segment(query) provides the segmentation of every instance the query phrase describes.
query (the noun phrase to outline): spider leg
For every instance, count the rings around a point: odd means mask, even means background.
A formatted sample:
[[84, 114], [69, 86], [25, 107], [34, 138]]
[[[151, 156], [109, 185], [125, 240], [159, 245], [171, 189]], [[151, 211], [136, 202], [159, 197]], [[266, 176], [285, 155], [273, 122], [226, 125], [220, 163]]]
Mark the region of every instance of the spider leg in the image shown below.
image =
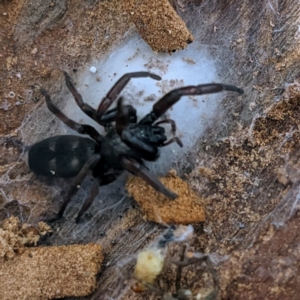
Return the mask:
[[158, 155], [158, 148], [150, 144], [146, 143], [137, 137], [128, 130], [127, 131], [126, 129], [122, 131], [121, 135], [120, 135], [123, 142], [129, 147], [139, 152], [145, 160], [149, 161], [153, 161], [157, 159]]
[[[175, 282], [176, 292], [177, 294], [181, 287], [180, 281], [181, 281], [182, 270], [183, 266], [182, 265], [178, 265], [177, 268], [176, 278]], [[184, 245], [182, 251], [180, 258], [180, 262], [182, 262], [184, 259], [187, 247], [188, 246]]]
[[[101, 125], [105, 127], [106, 127], [115, 121], [117, 111], [116, 109], [112, 109], [108, 111], [101, 116], [101, 118], [97, 118], [97, 114], [96, 110], [86, 103], [84, 102], [82, 97], [75, 87], [70, 77], [67, 72], [63, 72], [65, 77], [66, 83], [66, 84], [68, 88], [72, 94], [77, 104], [84, 113]], [[136, 123], [136, 111], [134, 107], [130, 105], [128, 105], [130, 112], [133, 117], [133, 119]]]
[[163, 120], [162, 120], [158, 122], [157, 121], [154, 125], [164, 124], [165, 123], [171, 124], [172, 133], [174, 134], [176, 133], [176, 129], [177, 129], [175, 121], [171, 119], [165, 119]]
[[[118, 111], [118, 108], [114, 108], [109, 110], [101, 117], [101, 121], [98, 121], [99, 124], [106, 127], [116, 120], [117, 115]], [[130, 123], [136, 123], [137, 121], [137, 112], [135, 108], [131, 105], [125, 105], [125, 108], [128, 114]]]
[[[171, 124], [172, 132], [175, 136], [176, 130], [176, 124], [174, 120], [170, 119], [166, 119], [155, 123], [154, 125], [158, 125], [160, 124], [167, 123]], [[173, 138], [168, 141], [164, 143], [163, 143], [162, 147], [166, 146], [174, 142], [175, 142], [181, 147], [183, 147], [183, 143], [182, 142], [178, 137], [175, 137]]]
[[98, 121], [99, 122], [110, 106], [117, 98], [120, 93], [124, 88], [131, 78], [138, 78], [149, 77], [155, 80], [161, 80], [161, 77], [155, 74], [149, 72], [145, 72], [141, 71], [142, 72], [134, 72], [125, 74], [119, 79], [102, 100], [97, 110], [96, 117]]
[[43, 96], [45, 96], [46, 103], [49, 110], [58, 118], [65, 124], [70, 128], [76, 131], [81, 134], [88, 134], [91, 138], [95, 140], [99, 143], [101, 143], [102, 139], [102, 137], [92, 126], [83, 124], [76, 123], [76, 122], [70, 119], [65, 115], [61, 112], [61, 111], [52, 101], [48, 93], [45, 89], [41, 89], [40, 91]]
[[156, 159], [158, 154], [158, 148], [150, 144], [146, 143], [133, 134], [130, 129], [128, 131], [128, 126], [130, 123], [130, 116], [126, 107], [122, 105], [123, 99], [121, 96], [118, 101], [118, 107], [117, 105], [118, 112], [116, 120], [116, 129], [123, 142], [129, 147], [139, 152], [145, 160], [152, 161]]
[[148, 169], [134, 159], [123, 156], [121, 159], [122, 164], [125, 169], [144, 180], [147, 183], [154, 188], [154, 189], [163, 194], [167, 197], [173, 200], [177, 198], [177, 194], [174, 193], [166, 188], [158, 179], [155, 175], [148, 171]]
[[170, 108], [183, 96], [190, 95], [201, 95], [206, 94], [217, 93], [225, 90], [238, 92], [239, 94], [243, 94], [244, 91], [236, 86], [223, 84], [214, 83], [212, 84], [204, 84], [196, 86], [189, 86], [176, 89], [170, 92], [163, 97], [157, 102], [153, 106], [152, 111], [141, 120], [138, 124], [151, 125], [166, 112]]
[[193, 264], [205, 262], [210, 273], [212, 277], [214, 285], [216, 289], [217, 294], [218, 292], [219, 284], [219, 280], [218, 275], [216, 271], [213, 266], [212, 262], [209, 256], [210, 255], [204, 255], [201, 257], [194, 257], [187, 259], [189, 260], [183, 261], [184, 260], [176, 261], [172, 260], [172, 263], [177, 265], [183, 267]]
[[164, 297], [163, 298], [165, 300], [169, 300], [169, 299], [173, 300], [177, 300], [178, 299], [172, 298], [165, 298], [165, 296], [167, 296], [167, 294], [165, 294], [165, 292], [158, 288], [147, 282], [139, 282], [150, 291], [154, 292], [159, 295]]
[[174, 137], [168, 141], [164, 143], [163, 143], [162, 147], [163, 147], [175, 142], [181, 147], [183, 147], [183, 144], [181, 140], [177, 137]]
[[95, 199], [99, 192], [99, 186], [107, 185], [108, 184], [116, 180], [117, 176], [114, 174], [106, 174], [108, 175], [104, 175], [99, 181], [94, 181], [93, 185], [92, 186], [90, 194], [86, 200], [85, 201], [77, 216], [75, 221], [77, 224], [80, 223], [81, 218], [83, 214], [87, 211], [93, 202], [94, 198]]
[[99, 192], [99, 185], [96, 179], [93, 183], [90, 194], [89, 195], [86, 199], [77, 216], [75, 220], [75, 221], [77, 224], [80, 223], [81, 216], [86, 212], [93, 202], [94, 198], [95, 199]]
[[83, 112], [89, 116], [91, 118], [95, 120], [96, 112], [97, 111], [83, 101], [83, 99], [81, 95], [77, 90], [74, 85], [70, 77], [67, 72], [63, 72], [63, 73], [65, 77], [66, 84], [68, 88], [72, 94], [77, 104]]
[[[77, 191], [80, 186], [81, 183], [87, 175], [97, 164], [100, 160], [101, 156], [98, 154], [94, 154], [85, 164], [80, 171], [76, 177], [71, 185], [64, 201], [60, 209], [56, 218], [56, 220], [61, 219], [67, 206], [71, 200], [72, 195]], [[94, 188], [92, 193], [96, 193], [95, 192]], [[91, 201], [89, 205], [93, 202], [90, 200]]]

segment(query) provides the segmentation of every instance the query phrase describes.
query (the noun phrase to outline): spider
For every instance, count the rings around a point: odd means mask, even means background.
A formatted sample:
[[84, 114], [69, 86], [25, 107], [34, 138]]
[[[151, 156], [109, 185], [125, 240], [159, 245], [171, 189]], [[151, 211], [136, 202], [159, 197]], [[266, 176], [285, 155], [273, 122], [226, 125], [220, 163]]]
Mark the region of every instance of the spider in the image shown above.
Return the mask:
[[[216, 272], [209, 257], [204, 255], [203, 258], [196, 260], [192, 262], [187, 262], [179, 261], [177, 262], [173, 261], [174, 264], [178, 264], [176, 279], [176, 292], [172, 294], [164, 291], [154, 286], [147, 284], [145, 284], [148, 290], [153, 292], [157, 294], [162, 297], [161, 300], [190, 300], [195, 299], [212, 300], [216, 300], [218, 295], [218, 277]], [[203, 288], [197, 291], [196, 293], [189, 289], [183, 288], [180, 285], [181, 274], [183, 266], [187, 266], [191, 264], [196, 264], [202, 262], [206, 262], [207, 267], [213, 279], [214, 289], [208, 290], [210, 289]]]
[[[118, 96], [131, 78], [138, 78], [149, 77], [155, 80], [161, 80], [161, 77], [153, 73], [140, 71], [128, 73], [121, 77], [105, 96], [96, 110], [83, 101], [82, 97], [75, 87], [68, 73], [63, 72], [66, 84], [77, 104], [83, 112], [99, 124], [106, 128], [106, 133], [103, 137], [91, 126], [77, 123], [67, 117], [52, 101], [47, 91], [41, 87], [41, 93], [45, 98], [48, 109], [58, 118], [70, 128], [81, 134], [89, 135], [89, 138], [75, 135], [62, 135], [50, 137], [28, 147], [26, 154], [26, 161], [29, 167], [35, 174], [49, 177], [70, 178], [75, 177], [72, 183], [55, 220], [62, 218], [65, 210], [73, 195], [90, 171], [96, 179], [92, 185], [91, 190], [76, 218], [76, 223], [78, 223], [83, 214], [89, 208], [99, 191], [99, 186], [106, 185], [116, 180], [125, 169], [135, 175], [140, 177], [155, 189], [170, 199], [175, 199], [177, 195], [165, 187], [148, 169], [144, 164], [144, 161], [156, 161], [159, 156], [159, 148], [175, 142], [182, 148], [182, 141], [176, 136], [168, 140], [165, 134], [165, 128], [158, 125], [165, 123], [170, 124], [174, 135], [176, 131], [175, 121], [170, 119], [158, 120], [173, 105], [184, 95], [199, 95], [220, 92], [224, 90], [237, 92], [242, 94], [243, 90], [235, 86], [215, 83], [183, 87], [171, 91], [154, 104], [151, 112], [145, 116], [138, 122], [136, 109], [131, 105], [123, 105], [123, 98]], [[117, 100], [117, 105], [114, 109], [109, 107]]]
[[[146, 289], [155, 293], [160, 296], [162, 300], [190, 300], [194, 299], [213, 300], [217, 299], [219, 291], [219, 278], [217, 273], [213, 266], [212, 262], [209, 256], [204, 254], [190, 252], [186, 253], [187, 245], [184, 245], [181, 252], [180, 260], [171, 260], [172, 264], [177, 265], [176, 277], [175, 282], [175, 293], [169, 293], [162, 290], [156, 286], [151, 283], [137, 280], [141, 285], [136, 285], [132, 286], [132, 290], [136, 292], [136, 293], [140, 293]], [[182, 273], [182, 269], [187, 266], [199, 264], [205, 262], [207, 267], [207, 271], [210, 273], [213, 283], [213, 288], [211, 289], [205, 288], [197, 289], [197, 291], [193, 291], [189, 289], [181, 287]], [[198, 279], [201, 277], [197, 274], [196, 278]], [[142, 285], [143, 289], [139, 289]]]
[[[217, 299], [219, 291], [219, 278], [217, 273], [213, 266], [212, 262], [209, 255], [196, 255], [199, 253], [190, 253], [189, 256], [191, 257], [184, 260], [185, 256], [186, 247], [183, 247], [183, 251], [179, 261], [171, 261], [178, 266], [177, 271], [175, 284], [176, 290], [175, 295], [165, 294], [163, 300], [186, 300], [193, 299], [213, 300]], [[204, 262], [206, 263], [207, 269], [210, 274], [212, 278], [214, 287], [212, 290], [202, 289], [199, 290], [195, 296], [195, 293], [188, 289], [182, 288], [180, 284], [181, 276], [182, 272], [182, 268], [186, 266], [198, 264]]]

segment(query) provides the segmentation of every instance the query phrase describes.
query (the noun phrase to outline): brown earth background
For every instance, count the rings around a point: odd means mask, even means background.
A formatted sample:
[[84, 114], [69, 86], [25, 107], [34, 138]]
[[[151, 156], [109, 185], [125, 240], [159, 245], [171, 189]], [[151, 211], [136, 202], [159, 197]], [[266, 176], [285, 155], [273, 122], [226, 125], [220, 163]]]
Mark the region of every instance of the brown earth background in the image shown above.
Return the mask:
[[[190, 249], [199, 252], [211, 253], [220, 278], [221, 299], [299, 299], [300, 288], [299, 275], [300, 252], [299, 245], [299, 187], [300, 91], [299, 73], [300, 61], [300, 31], [300, 4], [291, 0], [246, 1], [230, 0], [194, 1], [172, 0], [172, 4], [196, 39], [201, 41], [219, 61], [219, 71], [226, 81], [236, 81], [245, 91], [245, 95], [236, 103], [230, 98], [224, 100], [220, 108], [225, 113], [223, 118], [214, 120], [214, 124], [199, 141], [198, 146], [186, 159], [186, 167], [178, 171], [196, 193], [205, 199], [206, 222], [195, 226], [196, 234], [190, 245]], [[87, 0], [83, 1], [1, 0], [0, 5], [0, 76], [1, 82], [0, 97], [0, 220], [15, 214], [25, 223], [35, 223], [56, 211], [60, 203], [55, 183], [40, 181], [32, 175], [20, 158], [20, 144], [29, 144], [55, 132], [57, 122], [46, 109], [37, 87], [44, 87], [55, 97], [61, 93], [63, 81], [61, 70], [69, 70], [76, 79], [76, 74], [93, 59], [98, 59], [120, 43], [126, 34], [135, 34], [136, 30], [123, 8], [124, 2], [119, 0], [103, 1]], [[112, 209], [91, 223], [93, 226], [79, 228], [72, 235], [74, 225], [69, 222], [58, 224], [53, 235], [41, 243], [49, 245], [96, 242], [101, 244], [105, 258], [97, 289], [93, 295], [84, 299], [157, 299], [156, 295], [150, 292], [138, 295], [129, 290], [117, 267], [120, 260], [144, 246], [164, 229], [159, 226], [145, 221], [133, 201], [129, 199], [123, 209]], [[195, 278], [195, 270], [191, 268], [183, 274], [184, 285], [192, 289], [211, 284], [205, 273]], [[166, 291], [174, 290], [174, 270], [170, 266], [159, 279], [159, 285]], [[21, 133], [27, 118], [35, 118], [36, 122], [31, 141], [23, 141]], [[171, 256], [179, 256], [179, 250], [176, 245], [169, 248]], [[229, 124], [224, 131], [223, 122]]]

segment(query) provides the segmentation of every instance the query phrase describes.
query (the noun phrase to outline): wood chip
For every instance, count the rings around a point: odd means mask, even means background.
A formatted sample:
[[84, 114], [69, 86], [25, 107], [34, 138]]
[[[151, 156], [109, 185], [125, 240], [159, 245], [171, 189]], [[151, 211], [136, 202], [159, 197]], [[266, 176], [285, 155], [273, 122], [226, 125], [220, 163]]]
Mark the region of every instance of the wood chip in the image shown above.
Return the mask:
[[126, 0], [124, 3], [124, 8], [128, 13], [133, 23], [135, 24], [144, 40], [149, 44], [153, 51], [160, 52], [166, 52], [170, 53], [184, 48], [193, 41], [193, 37], [183, 21], [178, 15], [171, 5], [168, 0], [155, 0], [151, 1], [147, 0]]
[[11, 299], [26, 300], [47, 299], [60, 298], [74, 296], [76, 297], [89, 295], [96, 289], [96, 275], [100, 270], [103, 257], [101, 251], [101, 246], [96, 244], [89, 244], [85, 245], [75, 245], [47, 247], [38, 247], [26, 248], [22, 254], [16, 256], [12, 259], [2, 261], [0, 265], [0, 300], [13, 300]]
[[170, 190], [178, 194], [178, 198], [171, 200], [159, 193], [141, 179], [137, 177], [130, 177], [126, 185], [129, 193], [138, 203], [148, 220], [163, 224], [191, 224], [205, 221], [205, 214], [203, 205], [201, 205], [204, 201], [192, 191], [188, 184], [173, 173], [175, 172], [171, 172], [165, 177], [160, 178], [161, 182]]

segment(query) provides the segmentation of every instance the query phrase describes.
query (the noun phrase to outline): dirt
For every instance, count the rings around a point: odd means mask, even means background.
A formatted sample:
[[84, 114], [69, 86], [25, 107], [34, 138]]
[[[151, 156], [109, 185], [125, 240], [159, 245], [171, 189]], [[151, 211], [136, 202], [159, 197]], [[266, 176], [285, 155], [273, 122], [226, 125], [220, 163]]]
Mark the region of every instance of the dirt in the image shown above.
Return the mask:
[[[257, 118], [253, 126], [246, 131], [241, 131], [218, 146], [212, 145], [205, 156], [204, 152], [200, 157], [210, 171], [206, 173], [202, 172], [203, 166], [199, 170], [197, 165], [190, 175], [190, 183], [198, 192], [205, 193], [208, 199], [206, 227], [212, 230], [201, 236], [201, 244], [205, 246], [205, 252], [213, 252], [217, 250], [220, 254], [227, 255], [230, 248], [231, 255], [228, 261], [218, 270], [221, 275], [222, 297], [226, 299], [240, 299], [245, 296], [249, 299], [297, 299], [297, 289], [290, 286], [297, 271], [296, 265], [299, 258], [294, 242], [297, 237], [297, 231], [295, 224], [298, 217], [297, 201], [294, 197], [299, 183], [296, 172], [299, 155], [297, 146], [300, 138], [298, 129], [300, 94], [297, 83], [289, 87], [282, 96], [281, 101], [276, 103], [262, 116]], [[285, 268], [294, 274], [290, 276], [284, 270]], [[213, 154], [213, 162], [207, 157]], [[281, 260], [287, 260], [285, 265]], [[199, 183], [199, 173], [201, 178]]]
[[[211, 53], [219, 62], [219, 70], [225, 80], [237, 82], [246, 92], [236, 103], [224, 100], [220, 108], [225, 114], [224, 118], [215, 120], [195, 149], [188, 157], [180, 174], [189, 184], [193, 191], [205, 201], [206, 220], [204, 224], [195, 225], [196, 234], [189, 246], [190, 250], [212, 254], [220, 282], [220, 299], [299, 299], [299, 263], [300, 255], [298, 250], [299, 210], [298, 198], [299, 188], [299, 106], [300, 102], [299, 81], [299, 37], [297, 24], [300, 6], [291, 0], [276, 1], [244, 2], [228, 0], [198, 1], [178, 1], [171, 2], [195, 37], [201, 39], [203, 46], [209, 45]], [[29, 113], [43, 105], [38, 89], [41, 85], [53, 94], [59, 94], [63, 80], [61, 70], [67, 70], [75, 76], [77, 71], [93, 59], [98, 58], [120, 40], [133, 27], [122, 7], [122, 1], [65, 1], [46, 3], [42, 0], [28, 1], [0, 1], [0, 78], [4, 84], [0, 92], [1, 174], [5, 174], [13, 167], [6, 182], [1, 182], [0, 205], [0, 221], [12, 214], [28, 220], [36, 220], [47, 214], [57, 210], [59, 203], [48, 197], [48, 185], [31, 176], [30, 172], [19, 159], [20, 151], [23, 142], [17, 130]], [[126, 254], [133, 254], [157, 235], [162, 229], [144, 221], [134, 204], [121, 216], [117, 216], [103, 238], [99, 238], [102, 223], [91, 229], [85, 237], [77, 239], [81, 243], [88, 242], [92, 238], [100, 241], [105, 258], [104, 267], [95, 293], [88, 299], [97, 299], [104, 295], [114, 299], [122, 295], [124, 299], [159, 299], [153, 292], [134, 294], [117, 271], [119, 260]], [[186, 288], [196, 289], [201, 286], [212, 287], [213, 283], [205, 267], [188, 266], [183, 275], [182, 282]], [[170, 262], [157, 282], [164, 291], [174, 291], [176, 271]], [[180, 257], [180, 248], [176, 244], [169, 248], [169, 257]], [[56, 233], [55, 238], [49, 239], [47, 243], [69, 243], [63, 236]]]
[[[46, 88], [49, 92], [54, 94], [60, 90], [63, 78], [62, 71], [66, 70], [74, 74], [80, 68], [93, 57], [100, 57], [114, 43], [118, 41], [130, 27], [127, 15], [124, 11], [119, 1], [101, 1], [97, 3], [90, 1], [78, 1], [71, 4], [66, 1], [46, 3], [42, 1], [34, 1], [29, 4], [25, 1], [11, 1], [0, 4], [1, 10], [0, 22], [1, 32], [0, 38], [1, 48], [0, 60], [1, 64], [0, 78], [4, 84], [0, 92], [1, 98], [0, 121], [1, 146], [0, 151], [2, 175], [18, 163], [17, 174], [10, 172], [8, 180], [14, 179], [21, 174], [26, 175], [29, 171], [22, 161], [18, 161], [23, 144], [20, 140], [20, 133], [18, 129], [31, 112], [43, 105], [39, 91], [40, 86]], [[38, 182], [33, 181], [27, 195], [22, 190], [21, 195], [17, 192], [19, 184], [8, 189], [4, 187], [6, 195], [12, 199], [21, 199], [23, 204], [37, 203], [37, 215], [41, 213], [47, 205], [45, 204], [47, 192]], [[8, 95], [12, 92], [16, 95], [12, 98]]]
[[145, 220], [152, 221], [161, 224], [191, 224], [205, 222], [205, 210], [203, 206], [204, 201], [191, 190], [188, 184], [177, 176], [175, 170], [171, 170], [165, 177], [160, 178], [160, 181], [171, 191], [177, 194], [177, 198], [174, 200], [169, 199], [155, 190], [138, 177], [133, 177], [127, 180], [126, 188], [128, 192], [140, 206], [142, 212], [143, 212]]
[[45, 237], [53, 232], [50, 226], [43, 222], [39, 222], [37, 228], [28, 224], [21, 224], [20, 220], [13, 216], [4, 220], [2, 229], [0, 227], [0, 257], [1, 263], [0, 270], [1, 278], [0, 299], [43, 299], [62, 298], [68, 296], [79, 296], [91, 294], [95, 290], [96, 284], [96, 276], [99, 272], [103, 258], [100, 245], [93, 244], [81, 245], [72, 245], [57, 247], [36, 247], [40, 239]]
[[47, 299], [62, 298], [70, 296], [79, 297], [89, 295], [94, 291], [97, 285], [96, 277], [101, 267], [102, 258], [100, 245], [92, 244], [85, 245], [76, 245], [26, 248], [23, 253], [13, 259], [1, 264], [0, 270], [1, 278], [0, 280], [1, 284], [0, 294], [2, 300], [17, 299]]
[[194, 39], [192, 35], [189, 31], [184, 22], [175, 11], [168, 0], [152, 1], [135, 0], [133, 1], [124, 1], [124, 7], [131, 19], [138, 29], [141, 35], [154, 51], [159, 52], [166, 52], [170, 53], [185, 49], [188, 44], [192, 43]]
[[[41, 0], [32, 2], [20, 1], [11, 1], [6, 4], [0, 4], [2, 13], [0, 18], [1, 32], [1, 76], [4, 86], [0, 96], [4, 101], [12, 90], [15, 95], [12, 99], [8, 97], [9, 101], [5, 107], [5, 103], [0, 103], [4, 108], [0, 110], [2, 120], [0, 130], [3, 135], [13, 135], [15, 130], [19, 127], [26, 114], [34, 107], [41, 97], [35, 87], [43, 86], [52, 92], [57, 91], [60, 87], [52, 83], [62, 81], [62, 70], [76, 70], [92, 58], [99, 56], [103, 53], [124, 34], [129, 27], [128, 17], [122, 8], [122, 3], [117, 1], [101, 1], [97, 3], [90, 1], [74, 1], [70, 3], [63, 1], [47, 3]], [[15, 104], [19, 101], [19, 105]]]
[[[218, 145], [210, 145], [209, 151], [203, 151], [199, 156], [200, 166], [196, 166], [189, 176], [188, 181], [195, 191], [205, 196], [202, 200], [205, 204], [207, 218], [201, 232], [191, 244], [191, 250], [197, 245], [205, 253], [218, 253], [224, 261], [217, 267], [220, 278], [220, 286], [222, 293], [222, 299], [263, 299], [297, 299], [299, 290], [297, 284], [299, 258], [297, 224], [299, 215], [297, 202], [286, 205], [287, 201], [295, 195], [299, 186], [298, 166], [300, 157], [298, 147], [300, 137], [299, 133], [300, 95], [299, 84], [295, 83], [289, 87], [283, 95], [281, 100], [273, 105], [264, 116], [258, 118], [249, 134], [245, 134], [245, 130], [236, 133]], [[186, 280], [195, 289], [199, 288], [201, 283], [205, 286], [205, 282], [199, 278], [196, 286], [193, 272], [187, 275]], [[127, 294], [128, 299], [141, 299], [131, 291]], [[287, 154], [293, 158], [289, 163], [286, 159]], [[153, 293], [148, 292], [148, 299], [152, 299]], [[172, 290], [174, 286], [170, 285], [165, 289]], [[148, 199], [144, 191], [142, 199]], [[171, 273], [175, 279], [174, 267]], [[288, 221], [288, 215], [294, 216]], [[174, 252], [179, 258], [179, 251]], [[280, 222], [287, 222], [284, 226]], [[140, 186], [139, 190], [146, 188]], [[285, 180], [280, 179], [283, 175]], [[167, 280], [164, 276], [162, 281]]]

